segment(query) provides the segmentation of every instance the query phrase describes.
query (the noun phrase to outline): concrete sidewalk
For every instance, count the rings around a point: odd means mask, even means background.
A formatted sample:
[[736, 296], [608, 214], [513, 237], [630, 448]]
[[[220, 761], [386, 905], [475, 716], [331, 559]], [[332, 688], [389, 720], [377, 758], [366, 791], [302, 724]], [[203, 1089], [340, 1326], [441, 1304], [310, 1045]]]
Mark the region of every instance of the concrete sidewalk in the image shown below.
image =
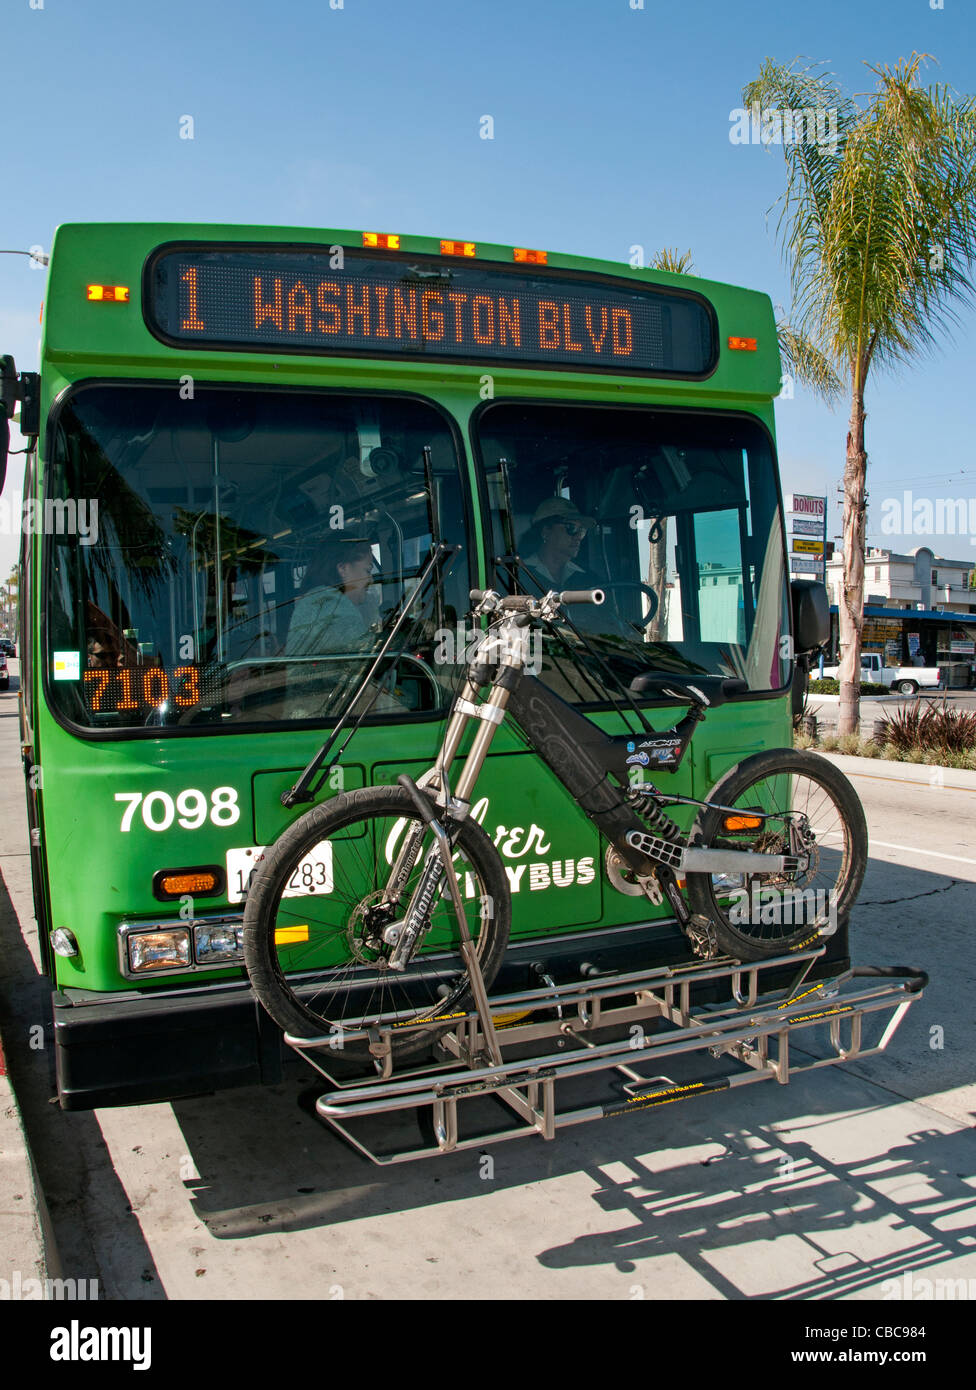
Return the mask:
[[[6, 1058], [13, 1052], [14, 1023], [8, 1001], [4, 998], [5, 980], [0, 976], [0, 1030], [7, 1030], [10, 1046], [4, 1051], [4, 1039], [0, 1031], [0, 1300], [43, 1298], [51, 1293], [45, 1281], [61, 1277], [60, 1264], [47, 1211]], [[26, 818], [23, 799], [23, 780], [18, 744], [6, 739], [0, 752], [0, 777], [14, 789], [19, 802], [11, 798], [0, 821], [0, 931], [5, 937], [33, 925]], [[18, 717], [19, 660], [9, 659], [10, 689], [0, 695], [0, 717], [12, 721]], [[0, 959], [8, 959], [0, 942]]]
[[57, 1276], [57, 1270], [50, 1268], [45, 1228], [49, 1226], [14, 1090], [6, 1069], [2, 1042], [0, 1038], [0, 1299], [42, 1297], [45, 1290], [45, 1279]]
[[863, 776], [927, 787], [935, 786], [967, 791], [976, 791], [976, 772], [933, 764], [913, 763], [886, 759], [844, 755], [819, 749], [813, 749], [820, 755], [832, 762], [847, 776]]

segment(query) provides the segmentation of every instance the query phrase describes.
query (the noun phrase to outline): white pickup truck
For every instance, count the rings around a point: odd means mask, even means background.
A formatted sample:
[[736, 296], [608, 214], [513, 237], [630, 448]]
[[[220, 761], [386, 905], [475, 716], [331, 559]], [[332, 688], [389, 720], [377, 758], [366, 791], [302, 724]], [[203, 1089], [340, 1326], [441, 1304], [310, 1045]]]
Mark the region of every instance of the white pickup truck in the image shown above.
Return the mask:
[[[898, 693], [908, 695], [916, 694], [921, 688], [942, 687], [943, 677], [940, 667], [885, 667], [881, 653], [861, 653], [861, 683], [881, 684]], [[823, 677], [838, 678], [839, 666], [826, 666], [823, 671]], [[815, 680], [819, 674], [815, 667], [810, 674]]]

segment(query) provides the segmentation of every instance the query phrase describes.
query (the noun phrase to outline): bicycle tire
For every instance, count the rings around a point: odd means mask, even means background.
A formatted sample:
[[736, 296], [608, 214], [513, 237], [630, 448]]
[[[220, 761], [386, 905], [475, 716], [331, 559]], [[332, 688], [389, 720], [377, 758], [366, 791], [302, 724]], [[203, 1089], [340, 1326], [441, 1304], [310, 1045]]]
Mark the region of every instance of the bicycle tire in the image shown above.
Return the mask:
[[[258, 999], [280, 1028], [298, 1037], [313, 1037], [333, 1032], [342, 1044], [336, 1056], [357, 1062], [370, 1060], [368, 1041], [344, 1041], [342, 1029], [384, 1023], [401, 1028], [413, 1019], [466, 1011], [471, 1005], [470, 984], [458, 943], [459, 932], [448, 897], [436, 896], [430, 912], [431, 928], [404, 974], [384, 969], [381, 957], [369, 951], [363, 906], [380, 894], [390, 873], [391, 835], [421, 822], [415, 804], [401, 787], [367, 787], [343, 794], [303, 815], [264, 854], [248, 887], [244, 916], [244, 952], [246, 968]], [[490, 986], [505, 954], [510, 927], [511, 903], [502, 862], [490, 838], [470, 817], [455, 828], [455, 860], [486, 986]], [[328, 865], [328, 890], [292, 897], [286, 890], [309, 857]], [[393, 1041], [394, 1058], [400, 1060], [427, 1050], [452, 1024], [445, 1022]], [[404, 896], [406, 901], [433, 839], [427, 830]], [[283, 945], [282, 928], [309, 933], [306, 939]]]
[[[711, 919], [720, 951], [742, 960], [763, 959], [821, 942], [847, 920], [862, 883], [867, 864], [868, 836], [863, 809], [854, 789], [843, 773], [827, 760], [805, 750], [780, 749], [761, 752], [742, 760], [719, 779], [706, 800], [745, 810], [803, 810], [791, 802], [804, 783], [820, 788], [824, 796], [814, 804], [806, 792], [806, 812], [821, 820], [811, 868], [804, 876], [687, 874], [686, 889], [690, 909]], [[724, 830], [724, 812], [706, 807], [698, 814], [688, 845], [707, 847], [731, 847], [776, 853], [785, 851], [788, 846], [769, 842], [777, 837], [764, 826], [761, 834], [749, 840], [753, 832], [731, 836]], [[789, 922], [799, 899], [805, 907], [815, 907], [813, 919]], [[758, 791], [759, 784], [782, 778], [782, 792], [768, 792], [766, 801]], [[827, 828], [829, 813], [823, 801], [832, 803], [842, 829]], [[780, 922], [762, 920], [763, 915], [776, 918], [776, 892], [781, 890]], [[790, 805], [769, 805], [769, 797], [790, 800]], [[759, 888], [760, 921], [755, 922], [757, 898], [753, 884]], [[828, 920], [823, 921], [819, 895], [823, 893]], [[837, 868], [821, 875], [820, 865], [825, 862]], [[844, 844], [827, 843], [840, 833]], [[766, 904], [762, 906], [763, 890], [768, 890]], [[802, 894], [813, 892], [813, 902]]]

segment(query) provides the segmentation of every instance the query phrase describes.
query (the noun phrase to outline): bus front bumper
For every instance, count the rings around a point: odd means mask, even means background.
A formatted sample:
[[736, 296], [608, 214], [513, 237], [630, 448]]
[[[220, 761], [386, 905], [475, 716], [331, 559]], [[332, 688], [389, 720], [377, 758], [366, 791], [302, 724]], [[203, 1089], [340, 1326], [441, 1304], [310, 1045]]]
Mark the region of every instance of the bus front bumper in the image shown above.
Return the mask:
[[163, 1101], [247, 1085], [275, 1084], [282, 1079], [282, 1033], [264, 1012], [246, 982], [179, 990], [107, 995], [82, 991], [54, 992], [53, 1000], [56, 1069], [60, 1105], [68, 1111]]

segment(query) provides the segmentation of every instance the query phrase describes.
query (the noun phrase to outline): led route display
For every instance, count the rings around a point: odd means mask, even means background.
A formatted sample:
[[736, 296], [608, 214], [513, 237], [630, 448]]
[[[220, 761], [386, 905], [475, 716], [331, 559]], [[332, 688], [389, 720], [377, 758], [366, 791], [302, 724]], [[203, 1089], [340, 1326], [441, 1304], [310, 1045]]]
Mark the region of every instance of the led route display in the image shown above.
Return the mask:
[[164, 252], [154, 261], [147, 283], [147, 315], [151, 328], [164, 339], [179, 343], [198, 342], [226, 347], [474, 360], [495, 359], [528, 364], [662, 374], [704, 375], [714, 363], [714, 337], [710, 315], [702, 300], [647, 285], [622, 286], [555, 273], [521, 272], [479, 264], [451, 263], [401, 255], [381, 257], [345, 252], [343, 268], [335, 269], [327, 251], [191, 250]]

